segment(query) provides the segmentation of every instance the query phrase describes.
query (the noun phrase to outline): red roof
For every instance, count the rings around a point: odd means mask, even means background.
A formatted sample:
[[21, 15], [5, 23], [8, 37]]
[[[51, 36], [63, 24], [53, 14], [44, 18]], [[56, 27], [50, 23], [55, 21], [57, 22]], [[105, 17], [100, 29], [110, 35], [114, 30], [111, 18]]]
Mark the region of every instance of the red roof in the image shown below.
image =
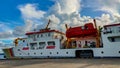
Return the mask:
[[116, 24], [105, 25], [104, 27], [116, 26], [120, 26], [120, 23]]
[[[88, 23], [83, 26], [80, 26], [71, 28], [69, 28], [66, 32], [66, 37], [69, 38], [79, 37], [88, 36], [92, 36], [90, 35], [95, 36], [96, 36], [97, 31], [96, 27], [95, 29], [92, 23]], [[83, 29], [82, 27], [83, 27], [85, 28]]]
[[39, 34], [43, 33], [54, 32], [62, 34], [65, 34], [61, 32], [56, 30], [40, 30], [42, 31], [34, 32], [30, 32], [26, 33], [26, 35]]

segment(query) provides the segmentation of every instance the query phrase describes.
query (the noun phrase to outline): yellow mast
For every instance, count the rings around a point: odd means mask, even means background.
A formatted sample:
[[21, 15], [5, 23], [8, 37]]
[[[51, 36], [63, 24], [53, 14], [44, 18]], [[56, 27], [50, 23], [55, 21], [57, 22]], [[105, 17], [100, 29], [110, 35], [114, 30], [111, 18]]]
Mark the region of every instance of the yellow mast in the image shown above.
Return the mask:
[[99, 48], [100, 44], [100, 32], [97, 27], [96, 20], [94, 18], [93, 22], [94, 21], [95, 28], [97, 29], [97, 33], [96, 40], [96, 48]]
[[[69, 46], [70, 38], [67, 38], [67, 43], [65, 47], [65, 48], [69, 48]], [[69, 29], [67, 24], [65, 24], [66, 30], [67, 31]]]

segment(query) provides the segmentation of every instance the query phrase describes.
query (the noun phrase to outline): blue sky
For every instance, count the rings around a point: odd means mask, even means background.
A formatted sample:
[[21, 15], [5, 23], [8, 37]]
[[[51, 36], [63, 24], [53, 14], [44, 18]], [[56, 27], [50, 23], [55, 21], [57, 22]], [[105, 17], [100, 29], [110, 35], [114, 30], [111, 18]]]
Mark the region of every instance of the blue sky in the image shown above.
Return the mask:
[[[97, 18], [99, 23], [99, 24], [108, 24], [114, 21], [120, 21], [118, 20], [120, 16], [119, 12], [120, 12], [119, 8], [120, 6], [120, 1], [116, 0], [105, 0], [107, 1], [101, 0], [0, 0], [0, 29], [0, 41], [5, 42], [3, 43], [8, 43], [12, 42], [14, 38], [24, 36], [22, 35], [26, 33], [24, 32], [30, 31], [34, 29], [36, 29], [42, 25], [46, 25], [46, 23], [42, 23], [47, 21], [44, 21], [48, 19], [48, 18], [53, 20], [54, 24], [51, 25], [51, 28], [58, 28], [59, 30], [59, 25], [64, 28], [63, 25], [66, 23], [72, 26], [78, 25], [82, 23], [88, 21], [88, 22], [92, 21], [87, 19]], [[26, 23], [26, 20], [29, 20], [29, 23]], [[112, 19], [111, 21], [111, 17], [117, 17]], [[100, 23], [101, 22], [103, 22], [104, 23]], [[106, 22], [103, 21], [108, 21]], [[57, 22], [59, 23], [56, 23]]]
[[[55, 3], [51, 2], [53, 1], [46, 0], [42, 1], [44, 0], [1, 0], [0, 3], [0, 9], [1, 7], [0, 16], [0, 21], [7, 22], [15, 22], [20, 23], [18, 25], [22, 25], [23, 23], [23, 21], [21, 17], [21, 14], [18, 8], [19, 5], [23, 5], [28, 3], [32, 3], [30, 4], [34, 3], [38, 4], [38, 9], [42, 10], [47, 11], [49, 7], [50, 6]], [[16, 25], [10, 25], [11, 28], [15, 27]]]

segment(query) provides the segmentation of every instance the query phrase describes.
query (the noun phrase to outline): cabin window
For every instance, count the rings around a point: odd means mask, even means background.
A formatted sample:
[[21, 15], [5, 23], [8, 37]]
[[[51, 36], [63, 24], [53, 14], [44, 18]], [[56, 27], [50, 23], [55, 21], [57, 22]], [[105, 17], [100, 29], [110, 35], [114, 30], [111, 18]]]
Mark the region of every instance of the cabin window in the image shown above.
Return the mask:
[[115, 36], [117, 37], [108, 37], [108, 40], [111, 42], [120, 42], [120, 36]]
[[48, 45], [51, 46], [55, 45], [55, 42], [54, 41], [50, 41], [49, 40]]
[[48, 38], [50, 35], [50, 33], [48, 33]]
[[45, 46], [46, 45], [45, 42], [39, 42], [39, 49], [43, 49]]
[[75, 40], [74, 42], [73, 40], [72, 44], [72, 48], [76, 48], [77, 45]]
[[114, 31], [110, 28], [106, 28], [105, 26], [104, 30], [104, 34], [112, 33]]
[[28, 44], [27, 42], [27, 46], [30, 46]]
[[43, 37], [43, 34], [41, 34], [41, 37]]
[[37, 49], [37, 43], [30, 43], [30, 46], [32, 50]]
[[120, 31], [120, 27], [118, 27], [119, 33]]
[[39, 34], [38, 33], [37, 38], [39, 38]]

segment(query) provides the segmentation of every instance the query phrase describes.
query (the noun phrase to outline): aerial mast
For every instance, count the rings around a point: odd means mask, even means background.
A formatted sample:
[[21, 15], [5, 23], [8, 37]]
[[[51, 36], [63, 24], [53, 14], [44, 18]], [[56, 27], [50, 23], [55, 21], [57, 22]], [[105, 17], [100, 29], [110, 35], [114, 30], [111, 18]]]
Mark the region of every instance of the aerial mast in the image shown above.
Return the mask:
[[95, 28], [97, 29], [96, 38], [96, 43], [97, 41], [96, 46], [98, 49], [100, 45], [100, 33], [97, 27], [96, 21], [97, 20], [93, 19]]

